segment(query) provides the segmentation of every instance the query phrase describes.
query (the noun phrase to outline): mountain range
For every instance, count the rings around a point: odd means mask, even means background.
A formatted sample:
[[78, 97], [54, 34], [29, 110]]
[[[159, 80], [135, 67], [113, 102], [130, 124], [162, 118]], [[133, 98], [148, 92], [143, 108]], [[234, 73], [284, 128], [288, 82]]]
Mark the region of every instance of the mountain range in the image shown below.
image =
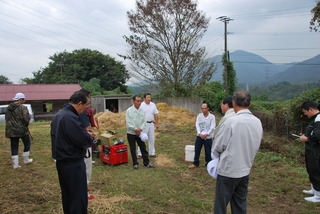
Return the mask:
[[[272, 84], [285, 81], [294, 83], [303, 82], [315, 82], [320, 80], [320, 54], [310, 59], [301, 62], [284, 64], [274, 64], [260, 56], [246, 51], [239, 50], [234, 52], [230, 53], [230, 61], [232, 61], [237, 75], [238, 83], [253, 84]], [[221, 81], [223, 68], [221, 61], [222, 55], [210, 58], [210, 60], [215, 60], [217, 67], [217, 72], [214, 73], [212, 80], [217, 81]]]
[[[285, 64], [274, 64], [262, 57], [253, 53], [248, 52], [240, 50], [230, 53], [230, 59], [233, 63], [236, 73], [239, 84], [259, 85], [266, 86], [280, 82], [300, 83], [303, 82], [315, 82], [320, 81], [320, 54], [316, 56], [305, 61]], [[222, 81], [222, 75], [223, 67], [221, 61], [223, 56], [219, 55], [209, 58], [209, 60], [214, 60], [217, 71], [213, 75], [211, 81]], [[131, 88], [140, 88], [143, 83], [136, 83], [127, 85]]]

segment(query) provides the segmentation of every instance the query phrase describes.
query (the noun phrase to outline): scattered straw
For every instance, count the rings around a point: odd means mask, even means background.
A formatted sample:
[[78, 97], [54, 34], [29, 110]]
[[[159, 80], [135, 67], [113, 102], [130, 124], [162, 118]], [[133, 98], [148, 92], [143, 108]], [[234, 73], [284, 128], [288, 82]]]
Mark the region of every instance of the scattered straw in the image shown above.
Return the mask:
[[121, 207], [121, 203], [125, 201], [134, 201], [145, 200], [143, 199], [134, 199], [129, 196], [125, 193], [121, 193], [120, 195], [111, 197], [108, 197], [104, 195], [99, 195], [99, 191], [95, 191], [95, 199], [89, 201], [89, 210], [93, 213], [112, 213], [110, 212], [117, 213], [130, 213], [123, 208]]
[[165, 154], [159, 154], [155, 160], [156, 161], [156, 165], [162, 167], [175, 167], [177, 166], [172, 159], [168, 158]]

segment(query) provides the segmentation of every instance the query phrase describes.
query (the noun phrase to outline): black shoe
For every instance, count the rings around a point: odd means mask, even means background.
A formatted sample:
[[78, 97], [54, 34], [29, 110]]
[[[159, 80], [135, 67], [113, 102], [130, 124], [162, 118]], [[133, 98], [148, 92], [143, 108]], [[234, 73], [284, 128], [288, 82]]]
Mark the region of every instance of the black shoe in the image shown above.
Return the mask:
[[139, 165], [137, 164], [132, 167], [135, 169], [139, 169]]
[[150, 168], [155, 168], [155, 166], [150, 163], [147, 165], [145, 165], [145, 167]]

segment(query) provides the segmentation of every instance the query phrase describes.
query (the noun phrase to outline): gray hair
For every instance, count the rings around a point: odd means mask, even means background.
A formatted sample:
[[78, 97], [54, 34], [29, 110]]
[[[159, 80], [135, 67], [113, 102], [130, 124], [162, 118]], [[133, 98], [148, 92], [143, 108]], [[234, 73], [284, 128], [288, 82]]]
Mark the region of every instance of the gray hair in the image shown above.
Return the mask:
[[233, 95], [232, 100], [234, 101], [237, 106], [242, 107], [249, 107], [251, 103], [251, 97], [249, 93], [250, 92], [248, 92], [244, 90], [237, 90]]

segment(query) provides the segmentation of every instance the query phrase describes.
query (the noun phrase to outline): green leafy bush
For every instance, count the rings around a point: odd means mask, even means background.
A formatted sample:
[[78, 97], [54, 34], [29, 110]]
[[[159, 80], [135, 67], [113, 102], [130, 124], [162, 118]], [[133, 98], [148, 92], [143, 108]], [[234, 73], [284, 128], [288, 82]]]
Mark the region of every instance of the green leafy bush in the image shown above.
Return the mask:
[[223, 90], [223, 86], [221, 82], [216, 81], [212, 81], [212, 82], [207, 83], [201, 87], [201, 90], [199, 87], [197, 94], [195, 94], [202, 98], [203, 98], [204, 102], [209, 104], [211, 111], [221, 111], [220, 106], [222, 100], [226, 95], [224, 91]]
[[318, 89], [308, 90], [310, 91], [305, 91], [299, 96], [293, 99], [290, 108], [291, 113], [292, 111], [292, 122], [298, 124], [305, 124], [305, 123], [310, 120], [305, 116], [303, 114], [300, 107], [303, 102], [309, 100], [309, 101], [313, 101], [317, 103], [320, 103], [320, 88], [316, 88]]

